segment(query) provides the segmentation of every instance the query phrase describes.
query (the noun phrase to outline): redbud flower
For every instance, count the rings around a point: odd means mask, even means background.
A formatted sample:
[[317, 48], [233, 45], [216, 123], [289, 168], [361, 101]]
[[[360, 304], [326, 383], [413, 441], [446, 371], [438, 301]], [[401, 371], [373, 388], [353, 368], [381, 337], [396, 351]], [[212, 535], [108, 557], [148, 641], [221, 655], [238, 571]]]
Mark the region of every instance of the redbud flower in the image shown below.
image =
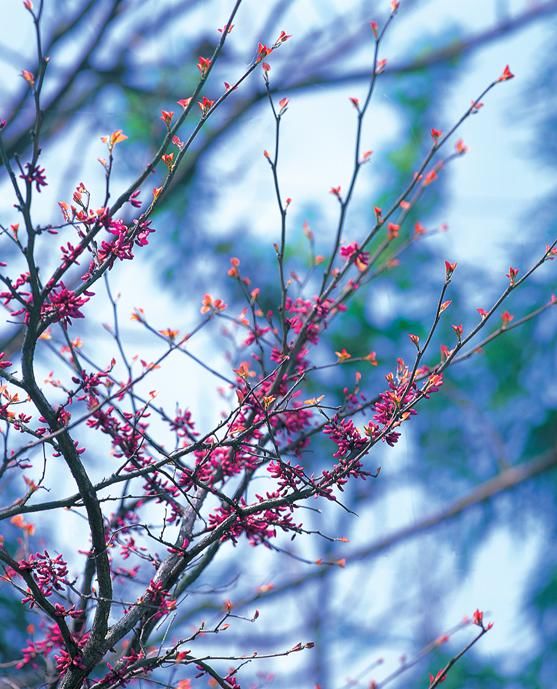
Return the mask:
[[222, 311], [226, 308], [226, 304], [220, 299], [215, 299], [209, 294], [204, 294], [202, 301], [202, 306], [200, 312], [203, 314], [213, 311], [214, 312]]
[[182, 150], [185, 144], [177, 135], [173, 135], [172, 142], [178, 149]]
[[233, 257], [230, 259], [231, 267], [226, 274], [231, 277], [238, 277], [239, 275], [238, 267], [240, 264], [240, 259], [236, 258], [237, 257]]
[[359, 271], [364, 272], [369, 262], [369, 252], [362, 250], [357, 242], [353, 242], [350, 244], [341, 246], [340, 251], [340, 255], [350, 261], [354, 256], [354, 262]]
[[29, 71], [24, 69], [23, 71], [22, 69], [21, 75], [30, 86], [33, 87], [35, 83], [35, 79], [33, 73]]
[[386, 59], [382, 59], [377, 61], [377, 63], [375, 73], [377, 75], [381, 74], [384, 70], [386, 66], [387, 62], [387, 60]]
[[1, 360], [5, 357], [5, 352], [0, 352], [0, 369], [5, 369], [11, 366], [13, 362], [6, 360]]
[[507, 64], [498, 80], [499, 81], [504, 81], [508, 80], [513, 79], [515, 75], [511, 72], [509, 65], [508, 66]]
[[426, 175], [424, 179], [423, 184], [424, 187], [428, 186], [435, 181], [438, 177], [437, 173], [435, 169], [429, 171]]
[[259, 41], [257, 51], [256, 62], [259, 62], [272, 52], [272, 49], [268, 47], [260, 42]]
[[170, 169], [172, 169], [173, 163], [174, 153], [170, 153], [162, 155], [161, 159], [164, 164]]
[[198, 68], [201, 74], [202, 78], [206, 76], [211, 66], [211, 59], [202, 57], [199, 57], [199, 60], [197, 64], [197, 68]]
[[430, 674], [429, 678], [430, 686], [436, 682], [440, 683], [445, 681], [446, 677], [446, 675], [442, 668], [441, 670], [439, 670], [435, 676], [431, 674]]
[[514, 319], [514, 317], [509, 311], [505, 311], [501, 316], [502, 322], [502, 326], [501, 326], [503, 329], [507, 327], [510, 322]]
[[392, 222], [388, 224], [388, 236], [389, 240], [391, 240], [397, 238], [399, 233], [400, 227], [401, 226]]
[[283, 43], [285, 42], [293, 36], [287, 34], [285, 31], [281, 31], [276, 41], [276, 44]]
[[202, 100], [198, 102], [198, 104], [201, 110], [202, 114], [202, 116], [205, 116], [214, 104], [214, 100], [209, 99], [205, 96], [203, 96]]
[[102, 136], [100, 137], [102, 142], [107, 144], [109, 151], [112, 151], [115, 145], [129, 138], [120, 129], [113, 131], [110, 135]]
[[371, 352], [363, 359], [366, 359], [372, 366], [376, 366], [379, 364], [378, 363], [375, 352]]
[[412, 342], [416, 347], [418, 350], [419, 348], [419, 338], [417, 335], [413, 334], [409, 334], [409, 337]]
[[169, 328], [165, 328], [158, 331], [161, 335], [170, 339], [173, 340], [176, 338], [179, 333], [179, 330]]
[[351, 354], [345, 349], [347, 348], [343, 348], [339, 351], [334, 352], [338, 358], [339, 362], [345, 361], [351, 358]]
[[31, 164], [27, 163], [25, 165], [26, 170], [26, 174], [21, 174], [20, 178], [31, 184], [35, 184], [36, 191], [40, 193], [41, 192], [41, 188], [47, 186], [46, 178], [45, 173], [45, 169], [40, 167], [37, 165], [33, 167]]
[[173, 111], [168, 111], [162, 110], [161, 113], [161, 118], [167, 127], [170, 126], [174, 113]]
[[455, 262], [452, 263], [446, 260], [445, 259], [446, 279], [450, 279], [453, 273], [457, 266], [457, 263]]
[[462, 336], [463, 332], [463, 327], [460, 323], [459, 325], [452, 325], [452, 327], [458, 339], [460, 340]]
[[441, 305], [439, 311], [439, 313], [442, 313], [451, 305], [452, 301], [450, 300], [445, 300]]
[[279, 115], [283, 114], [285, 111], [289, 103], [289, 99], [285, 97], [281, 99], [280, 99], [278, 103], [278, 104], [280, 108]]
[[509, 271], [506, 275], [509, 279], [510, 284], [512, 287], [515, 283], [515, 279], [519, 271], [519, 269], [511, 266], [509, 269]]

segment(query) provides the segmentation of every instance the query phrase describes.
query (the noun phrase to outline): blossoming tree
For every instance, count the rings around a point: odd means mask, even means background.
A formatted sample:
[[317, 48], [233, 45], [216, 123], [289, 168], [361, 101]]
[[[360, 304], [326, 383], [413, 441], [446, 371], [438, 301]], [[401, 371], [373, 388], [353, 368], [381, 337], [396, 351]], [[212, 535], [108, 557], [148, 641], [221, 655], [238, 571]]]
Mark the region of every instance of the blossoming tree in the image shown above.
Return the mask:
[[[288, 97], [276, 97], [271, 86], [272, 54], [292, 38], [283, 30], [271, 45], [258, 44], [245, 70], [220, 90], [209, 78], [231, 32], [241, 0], [235, 2], [212, 55], [198, 57], [198, 87], [160, 115], [160, 147], [127, 189], [114, 191], [113, 163], [131, 141], [120, 128], [103, 137], [105, 198], [95, 199], [84, 182], [58, 202], [60, 217], [44, 225], [34, 221], [34, 204], [49, 182], [42, 160], [42, 95], [50, 67], [40, 36], [43, 2], [23, 1], [36, 32], [37, 68], [21, 72], [33, 97], [35, 111], [29, 150], [10, 157], [1, 139], [13, 123], [1, 120], [0, 153], [13, 198], [13, 210], [0, 226], [2, 246], [11, 245], [9, 260], [1, 261], [2, 301], [21, 347], [0, 355], [0, 429], [4, 446], [0, 474], [11, 499], [0, 507], [5, 533], [0, 543], [3, 586], [11, 587], [29, 621], [28, 639], [17, 655], [2, 665], [11, 686], [116, 688], [150, 681], [183, 689], [200, 686], [240, 687], [256, 660], [294, 655], [314, 647], [310, 638], [268, 652], [211, 650], [211, 641], [250, 622], [265, 625], [253, 603], [266, 592], [264, 580], [253, 601], [223, 603], [214, 622], [181, 623], [179, 609], [227, 543], [265, 548], [278, 557], [288, 539], [317, 537], [327, 543], [347, 540], [308, 525], [307, 512], [328, 504], [350, 511], [343, 499], [352, 483], [380, 479], [374, 454], [380, 446], [396, 446], [404, 427], [433, 394], [442, 394], [444, 371], [474, 354], [499, 336], [538, 316], [556, 302], [555, 296], [514, 320], [505, 304], [520, 285], [557, 254], [555, 239], [540, 250], [538, 260], [520, 270], [511, 266], [502, 282], [500, 296], [487, 308], [478, 309], [477, 323], [467, 331], [451, 311], [450, 289], [458, 265], [449, 259], [439, 266], [439, 289], [423, 339], [409, 332], [408, 351], [393, 353], [392, 370], [383, 382], [372, 375], [378, 360], [375, 352], [336, 351], [323, 360], [328, 325], [342, 321], [353, 297], [394, 263], [403, 250], [429, 233], [420, 222], [408, 229], [408, 219], [448, 161], [465, 154], [467, 146], [455, 136], [492, 90], [514, 77], [508, 66], [474, 98], [450, 130], [429, 129], [429, 149], [418, 169], [387, 207], [374, 206], [372, 222], [356, 242], [346, 240], [346, 220], [361, 171], [373, 158], [363, 139], [363, 125], [386, 62], [381, 53], [382, 41], [400, 7], [393, 0], [387, 18], [369, 22], [373, 51], [368, 88], [363, 98], [351, 98], [356, 126], [351, 178], [329, 190], [338, 203], [338, 217], [326, 255], [314, 254], [308, 276], [291, 275], [287, 258], [291, 199], [283, 195], [279, 164], [280, 136], [289, 104]], [[110, 290], [111, 277], [139, 252], [148, 252], [155, 230], [151, 216], [163, 204], [175, 177], [213, 113], [251, 78], [263, 78], [274, 125], [274, 145], [264, 152], [277, 205], [276, 276], [280, 299], [269, 309], [255, 277], [243, 273], [240, 246], [230, 261], [227, 274], [246, 302], [240, 313], [231, 313], [221, 296], [198, 294], [199, 315], [186, 331], [154, 325], [140, 307], [132, 319], [162, 345], [156, 361], [132, 357], [120, 329], [118, 300]], [[174, 396], [148, 387], [154, 372], [188, 351], [196, 335], [224, 322], [235, 345], [228, 372], [214, 372], [208, 360], [197, 361], [223, 383], [221, 420], [205, 429], [193, 417], [186, 389], [173, 410]], [[79, 336], [104, 288], [113, 311], [112, 353], [107, 360]], [[69, 510], [84, 517], [89, 541], [63, 553], [54, 530], [41, 537], [41, 519], [54, 513], [61, 521]], [[355, 362], [362, 366], [336, 405], [308, 392], [324, 370]], [[477, 628], [463, 648], [429, 677], [429, 689], [443, 682], [458, 659], [492, 627], [478, 609], [460, 625]], [[329, 448], [318, 471], [307, 471], [303, 455], [324, 440]], [[317, 567], [344, 567], [344, 558], [318, 559]], [[384, 686], [420, 658], [404, 663], [399, 671], [369, 686]], [[71, 481], [53, 480], [53, 468], [62, 465]], [[449, 318], [452, 339], [441, 340], [439, 330]], [[52, 367], [45, 382], [40, 363], [45, 359]], [[456, 628], [431, 643], [443, 644]], [[152, 188], [151, 174], [161, 180]]]

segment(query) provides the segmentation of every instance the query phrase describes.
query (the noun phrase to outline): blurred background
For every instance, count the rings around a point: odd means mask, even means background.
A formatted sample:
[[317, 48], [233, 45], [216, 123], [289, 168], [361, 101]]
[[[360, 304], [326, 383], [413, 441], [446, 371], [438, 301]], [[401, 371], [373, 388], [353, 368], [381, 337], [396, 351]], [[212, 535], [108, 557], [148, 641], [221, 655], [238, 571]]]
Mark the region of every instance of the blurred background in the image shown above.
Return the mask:
[[[458, 664], [443, 686], [482, 689], [529, 689], [554, 687], [557, 674], [557, 359], [555, 314], [551, 311], [496, 340], [479, 355], [449, 371], [444, 389], [423, 406], [396, 448], [372, 456], [371, 464], [383, 467], [380, 478], [350, 487], [344, 500], [358, 516], [337, 509], [304, 515], [306, 524], [349, 539], [347, 544], [302, 538], [282, 544], [289, 554], [255, 551], [246, 544], [225, 546], [182, 608], [178, 622], [186, 627], [216, 615], [227, 597], [245, 611], [261, 610], [257, 625], [239, 625], [210, 646], [268, 652], [313, 639], [317, 647], [292, 659], [245, 667], [246, 686], [362, 688], [385, 678], [478, 606], [496, 623], [490, 635]], [[412, 357], [408, 332], [424, 335], [442, 279], [444, 258], [459, 262], [452, 287], [453, 321], [470, 325], [504, 288], [509, 264], [525, 270], [556, 236], [557, 96], [557, 1], [468, 0], [404, 0], [381, 53], [387, 60], [364, 132], [364, 148], [373, 149], [372, 162], [364, 168], [347, 227], [347, 240], [358, 241], [370, 226], [374, 205], [387, 207], [407, 183], [430, 144], [429, 129], [447, 130], [508, 63], [517, 78], [498, 87], [460, 133], [470, 151], [447, 167], [410, 216], [433, 232], [401, 255], [399, 265], [387, 270], [353, 300], [341, 327], [328, 330], [326, 346], [331, 353], [343, 347], [356, 356], [374, 350], [381, 365], [363, 377], [371, 393], [379, 391], [397, 356]], [[102, 200], [101, 135], [121, 128], [130, 139], [117, 149], [114, 188], [118, 194], [158, 148], [162, 135], [160, 109], [179, 111], [176, 100], [189, 96], [197, 82], [196, 59], [211, 54], [232, 6], [231, 0], [46, 0], [43, 26], [50, 63], [45, 93], [44, 156], [49, 186], [41, 196], [36, 219], [46, 223], [59, 218], [58, 200], [68, 200], [80, 180]], [[147, 354], [156, 347], [126, 316], [141, 305], [157, 326], [188, 328], [206, 291], [216, 294], [239, 312], [243, 297], [226, 276], [229, 256], [237, 256], [270, 307], [278, 302], [274, 243], [280, 226], [268, 164], [261, 153], [272, 146], [275, 129], [258, 72], [212, 117], [180, 171], [153, 225], [158, 229], [147, 251], [112, 277], [114, 293], [121, 292], [122, 334], [131, 350]], [[289, 213], [288, 266], [302, 276], [312, 262], [304, 222], [312, 229], [317, 253], [326, 254], [332, 245], [337, 205], [329, 187], [349, 183], [356, 115], [348, 97], [365, 95], [373, 48], [369, 20], [386, 21], [390, 3], [353, 0], [244, 0], [225, 48], [205, 91], [212, 98], [242, 73], [254, 57], [258, 40], [271, 45], [283, 28], [294, 37], [271, 57], [271, 89], [291, 102], [283, 122], [280, 174], [283, 194], [294, 199]], [[0, 115], [9, 121], [4, 138], [11, 153], [25, 152], [33, 113], [29, 90], [18, 74], [34, 65], [32, 26], [20, 0], [3, 0], [0, 45]], [[192, 410], [199, 428], [207, 429], [222, 407], [213, 378], [190, 362], [185, 370], [161, 373], [157, 384], [167, 398]], [[15, 658], [28, 621], [6, 587], [0, 587], [0, 656]], [[509, 308], [516, 319], [549, 300], [557, 285], [553, 265], [548, 264], [513, 295]], [[428, 672], [439, 669], [471, 636], [464, 630], [403, 675], [393, 686], [427, 686]], [[337, 401], [362, 367], [352, 364], [332, 369], [316, 383], [315, 393]], [[218, 328], [195, 344], [213, 366], [226, 370], [226, 339]], [[84, 337], [105, 346], [94, 328], [111, 318], [107, 309], [82, 327]], [[297, 560], [347, 558], [347, 567], [317, 567]], [[331, 450], [326, 445], [303, 458], [310, 473]], [[12, 325], [0, 329], [0, 351], [14, 346]], [[13, 201], [2, 185], [0, 211], [9, 219]], [[71, 529], [59, 542], [72, 543]], [[3, 261], [10, 247], [1, 244]]]

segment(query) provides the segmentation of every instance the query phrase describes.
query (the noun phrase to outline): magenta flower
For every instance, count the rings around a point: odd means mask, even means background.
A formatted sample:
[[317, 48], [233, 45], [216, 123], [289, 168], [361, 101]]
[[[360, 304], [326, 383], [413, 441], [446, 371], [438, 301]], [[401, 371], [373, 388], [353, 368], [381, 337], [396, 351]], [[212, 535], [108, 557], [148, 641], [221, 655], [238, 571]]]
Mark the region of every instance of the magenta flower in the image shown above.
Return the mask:
[[42, 306], [41, 311], [41, 316], [46, 319], [51, 319], [57, 322], [61, 322], [67, 325], [71, 325], [71, 318], [83, 318], [84, 315], [80, 309], [84, 304], [88, 302], [90, 297], [95, 294], [91, 292], [85, 291], [79, 296], [72, 290], [67, 289], [64, 283], [60, 282], [59, 288], [51, 293], [49, 297], [49, 301]]
[[47, 186], [46, 178], [45, 173], [45, 169], [40, 167], [37, 165], [33, 166], [29, 163], [25, 163], [25, 167], [27, 171], [25, 174], [21, 174], [20, 178], [31, 184], [35, 184], [36, 191], [40, 193], [41, 192], [41, 188]]

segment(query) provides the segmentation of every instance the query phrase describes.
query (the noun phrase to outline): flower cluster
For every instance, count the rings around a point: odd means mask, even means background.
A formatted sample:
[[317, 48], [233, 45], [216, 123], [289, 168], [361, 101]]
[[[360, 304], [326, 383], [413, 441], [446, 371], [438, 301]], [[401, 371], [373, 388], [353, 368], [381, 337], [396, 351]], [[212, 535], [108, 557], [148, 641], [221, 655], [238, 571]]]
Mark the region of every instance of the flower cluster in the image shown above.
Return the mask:
[[26, 172], [19, 177], [30, 184], [35, 184], [36, 191], [40, 193], [43, 187], [47, 186], [45, 173], [45, 169], [38, 166], [26, 162], [25, 167]]
[[396, 374], [390, 373], [386, 376], [388, 387], [386, 391], [380, 393], [378, 401], [374, 405], [373, 421], [366, 426], [366, 433], [373, 439], [380, 437], [390, 446], [394, 446], [400, 437], [400, 433], [391, 429], [398, 426], [401, 422], [406, 420], [412, 415], [417, 413], [412, 405], [418, 398], [417, 386], [403, 360], [399, 358]]
[[54, 322], [60, 322], [65, 325], [71, 325], [73, 319], [77, 318], [80, 319], [85, 317], [81, 309], [95, 293], [87, 290], [78, 295], [74, 290], [67, 288], [62, 280], [58, 287], [54, 288], [49, 294], [47, 300], [41, 305], [41, 316], [44, 320]]
[[[30, 554], [27, 559], [21, 559], [18, 563], [19, 570], [32, 573], [40, 591], [45, 597], [50, 597], [54, 591], [62, 591], [67, 583], [67, 576], [68, 572], [67, 563], [60, 554], [52, 558], [46, 549], [43, 553]], [[35, 604], [35, 598], [30, 594], [24, 598], [24, 602], [29, 603], [32, 608]]]
[[28, 640], [26, 645], [22, 650], [22, 659], [16, 664], [16, 668], [20, 669], [28, 665], [34, 667], [38, 667], [36, 660], [49, 655], [53, 652], [57, 652], [54, 657], [56, 664], [56, 669], [58, 673], [62, 673], [71, 666], [78, 667], [83, 667], [81, 659], [81, 652], [89, 638], [89, 633], [77, 634], [72, 634], [71, 639], [75, 646], [74, 655], [70, 655], [65, 645], [59, 626], [55, 623], [46, 625], [46, 630], [43, 638], [39, 640]]
[[149, 583], [146, 591], [145, 600], [148, 601], [149, 606], [154, 609], [153, 616], [157, 619], [166, 615], [176, 609], [176, 601], [172, 598], [170, 594], [159, 581], [152, 579]]
[[[101, 264], [108, 263], [110, 269], [112, 268], [115, 260], [131, 260], [134, 258], [133, 249], [134, 245], [141, 247], [145, 246], [149, 243], [148, 236], [155, 231], [150, 226], [150, 221], [146, 220], [140, 222], [136, 221], [129, 227], [121, 220], [110, 217], [108, 214], [104, 213], [101, 222], [109, 234], [114, 238], [110, 240], [103, 239], [97, 253], [97, 261]], [[135, 199], [130, 202], [135, 204]]]
[[[313, 300], [305, 299], [299, 297], [295, 299], [287, 297], [285, 304], [285, 309], [288, 314], [286, 321], [293, 332], [298, 336], [305, 326], [307, 330], [307, 338], [310, 343], [315, 344], [317, 343], [321, 329], [325, 328], [327, 323], [327, 319], [338, 311], [342, 311], [347, 308], [342, 304], [335, 306], [333, 300], [329, 298], [323, 299], [316, 296]], [[313, 321], [308, 324], [305, 323], [311, 315]]]
[[366, 269], [369, 264], [369, 252], [362, 250], [357, 242], [353, 242], [350, 244], [341, 246], [340, 251], [340, 255], [350, 261], [353, 261], [358, 269], [362, 272]]
[[[230, 539], [236, 545], [241, 535], [245, 535], [252, 546], [266, 544], [272, 538], [276, 537], [278, 527], [286, 532], [299, 532], [302, 524], [295, 524], [292, 517], [295, 505], [283, 504], [273, 507], [267, 507], [259, 511], [246, 513], [247, 503], [243, 497], [235, 504], [227, 504], [220, 507], [209, 515], [209, 527], [211, 531], [220, 527], [225, 521], [227, 523], [220, 540], [225, 541]], [[256, 499], [260, 503], [281, 497], [278, 492], [269, 492], [264, 496], [256, 495]]]
[[361, 436], [352, 419], [334, 419], [324, 427], [324, 433], [336, 444], [338, 449], [333, 455], [336, 458], [345, 457], [355, 451], [357, 452], [363, 448], [367, 444], [367, 439]]

